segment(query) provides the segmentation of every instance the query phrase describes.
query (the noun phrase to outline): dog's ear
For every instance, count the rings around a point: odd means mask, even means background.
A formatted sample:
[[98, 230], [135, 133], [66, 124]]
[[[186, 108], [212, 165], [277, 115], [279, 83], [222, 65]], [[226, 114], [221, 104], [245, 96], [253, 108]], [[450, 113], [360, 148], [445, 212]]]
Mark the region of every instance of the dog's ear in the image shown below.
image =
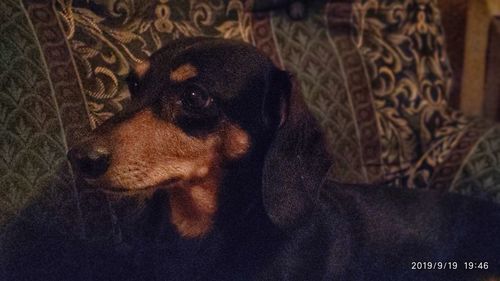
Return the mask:
[[270, 71], [267, 88], [267, 92], [264, 97], [263, 106], [263, 112], [262, 112], [264, 124], [267, 130], [274, 131], [283, 125], [287, 118], [289, 113], [290, 99], [292, 92], [292, 76], [290, 73], [274, 68]]
[[303, 100], [302, 96], [291, 75], [286, 72], [277, 69], [273, 71], [268, 92], [265, 99], [264, 112], [270, 131], [274, 133], [274, 137], [269, 147], [265, 158], [263, 172], [263, 188], [262, 192], [264, 206], [268, 215], [273, 223], [282, 228], [292, 228], [300, 224], [313, 207], [322, 182], [331, 164], [331, 160], [327, 153], [323, 134], [316, 120], [309, 111]]

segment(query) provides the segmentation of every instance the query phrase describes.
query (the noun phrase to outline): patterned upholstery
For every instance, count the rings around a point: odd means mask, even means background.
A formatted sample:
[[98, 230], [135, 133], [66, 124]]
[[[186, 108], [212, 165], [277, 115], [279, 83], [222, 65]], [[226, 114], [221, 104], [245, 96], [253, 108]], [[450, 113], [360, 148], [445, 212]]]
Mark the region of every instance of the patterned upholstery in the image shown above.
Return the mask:
[[0, 92], [0, 187], [0, 235], [6, 231], [10, 222], [24, 217], [27, 211], [47, 220], [55, 215], [62, 218], [51, 223], [60, 225], [61, 232], [69, 232], [88, 239], [121, 239], [121, 207], [98, 193], [79, 193], [65, 158], [66, 149], [78, 140], [78, 134], [95, 127], [121, 109], [128, 96], [124, 80], [131, 66], [140, 62], [167, 42], [176, 38], [190, 36], [211, 36], [237, 39], [252, 43], [281, 67], [293, 73], [308, 104], [322, 125], [329, 140], [329, 148], [336, 160], [329, 175], [337, 180], [352, 183], [386, 182], [394, 186], [410, 188], [432, 188], [500, 200], [500, 130], [497, 125], [465, 117], [448, 106], [447, 100], [451, 85], [451, 71], [447, 58], [436, 0], [332, 0], [312, 1], [302, 19], [290, 19], [287, 4], [295, 1], [275, 1], [276, 5], [267, 5], [265, 0], [244, 3], [240, 0], [187, 1], [183, 0], [52, 0], [5, 0], [0, 3]]
[[22, 210], [33, 209], [32, 213], [37, 213], [37, 220], [41, 223], [57, 223], [62, 231], [73, 233], [78, 230], [78, 223], [80, 214], [75, 186], [66, 158], [67, 144], [60, 118], [67, 117], [66, 124], [71, 121], [70, 116], [63, 114], [75, 107], [69, 96], [57, 91], [58, 86], [50, 77], [49, 71], [41, 54], [40, 43], [35, 35], [35, 31], [28, 18], [26, 11], [18, 1], [3, 1], [0, 5], [0, 16], [2, 20], [0, 27], [0, 117], [0, 226], [0, 236], [10, 223], [21, 216], [24, 220], [27, 213]]

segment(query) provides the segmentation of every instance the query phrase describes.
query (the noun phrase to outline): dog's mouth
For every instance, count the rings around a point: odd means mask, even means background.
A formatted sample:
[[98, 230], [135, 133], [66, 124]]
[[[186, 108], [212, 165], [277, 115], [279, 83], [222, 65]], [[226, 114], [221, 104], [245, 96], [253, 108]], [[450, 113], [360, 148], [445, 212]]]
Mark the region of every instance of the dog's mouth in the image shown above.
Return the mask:
[[86, 190], [91, 192], [92, 191], [101, 191], [108, 194], [117, 195], [124, 195], [131, 194], [129, 195], [138, 194], [143, 194], [152, 193], [160, 189], [170, 189], [181, 184], [181, 179], [177, 178], [173, 178], [162, 181], [157, 184], [144, 186], [135, 188], [129, 188], [117, 186], [109, 185], [110, 184], [101, 183], [95, 180], [89, 179], [85, 179], [87, 186]]

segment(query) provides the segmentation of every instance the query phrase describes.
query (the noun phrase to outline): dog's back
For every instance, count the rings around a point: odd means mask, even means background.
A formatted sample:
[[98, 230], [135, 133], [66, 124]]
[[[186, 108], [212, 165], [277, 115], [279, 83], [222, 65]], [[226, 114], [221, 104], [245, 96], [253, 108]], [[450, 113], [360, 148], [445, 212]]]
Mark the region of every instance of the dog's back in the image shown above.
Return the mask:
[[433, 277], [437, 280], [471, 280], [469, 276], [500, 273], [500, 207], [496, 204], [481, 200], [477, 200], [454, 194], [445, 194], [429, 191], [405, 190], [382, 187], [352, 187], [335, 187], [329, 192], [325, 192], [325, 198], [330, 198], [325, 204], [333, 206], [333, 214], [340, 212], [345, 214], [346, 223], [350, 225], [352, 230], [351, 237], [357, 238], [357, 255], [354, 259], [358, 268], [363, 268], [366, 274], [373, 277], [386, 275], [408, 280], [415, 279], [422, 280]]
[[[334, 182], [326, 182], [315, 209], [311, 214], [310, 220], [302, 223], [290, 232], [291, 240], [289, 245], [265, 274], [264, 280], [479, 280], [484, 277], [500, 275], [500, 209], [497, 204], [453, 194], [369, 186], [342, 186]], [[315, 276], [310, 279], [306, 276]]]

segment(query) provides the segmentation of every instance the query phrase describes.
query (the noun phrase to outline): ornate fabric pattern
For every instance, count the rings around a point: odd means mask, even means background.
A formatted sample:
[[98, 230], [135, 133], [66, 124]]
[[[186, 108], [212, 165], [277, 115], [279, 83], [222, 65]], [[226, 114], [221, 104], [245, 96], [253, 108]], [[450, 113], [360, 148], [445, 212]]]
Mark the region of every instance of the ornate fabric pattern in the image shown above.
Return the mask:
[[[344, 78], [350, 99], [350, 106], [352, 107], [358, 134], [363, 165], [366, 172], [366, 178], [368, 183], [379, 182], [385, 180], [384, 169], [382, 162], [381, 147], [380, 138], [375, 112], [370, 78], [365, 70], [365, 61], [359, 50], [352, 39], [352, 26], [351, 22], [352, 8], [352, 4], [347, 2], [329, 2], [325, 8], [325, 12], [331, 41], [338, 53], [345, 74]], [[336, 139], [332, 138], [332, 142]]]
[[367, 59], [368, 70], [371, 76], [375, 105], [383, 149], [384, 164], [388, 172], [388, 179], [393, 178], [405, 186], [412, 187], [428, 187], [434, 168], [441, 163], [460, 137], [460, 132], [467, 126], [468, 120], [448, 107], [447, 98], [451, 81], [450, 68], [447, 61], [442, 30], [440, 24], [440, 15], [434, 0], [414, 0], [386, 1], [366, 0], [355, 4], [354, 21], [356, 29], [355, 41]]
[[65, 133], [68, 146], [72, 146], [75, 142], [79, 140], [79, 135], [91, 129], [89, 122], [89, 116], [87, 106], [86, 99], [82, 92], [82, 87], [78, 75], [74, 66], [73, 59], [69, 50], [59, 23], [52, 5], [48, 1], [32, 0], [24, 0], [28, 15], [35, 30], [40, 47], [45, 59], [54, 92], [55, 100], [60, 111], [61, 122]]
[[332, 176], [340, 180], [350, 182], [363, 182], [367, 181], [360, 153], [360, 146], [357, 136], [357, 128], [353, 116], [353, 110], [350, 104], [344, 78], [346, 74], [341, 72], [339, 59], [328, 38], [328, 31], [324, 24], [324, 19], [318, 14], [314, 13], [309, 19], [297, 22], [289, 20], [286, 16], [277, 15], [272, 18], [272, 24], [277, 40], [279, 52], [286, 68], [297, 75], [302, 92], [310, 108], [319, 119], [322, 126], [326, 131], [328, 138], [334, 141], [330, 143], [332, 152], [336, 157], [332, 172]]
[[487, 199], [493, 199], [500, 203], [500, 127], [497, 125], [483, 134], [479, 142], [477, 142], [468, 156], [462, 165], [461, 169], [456, 175], [452, 187], [452, 191], [464, 194], [470, 194]]
[[88, 5], [88, 1], [71, 1], [57, 0], [56, 7], [61, 19], [77, 65], [88, 102], [92, 125], [94, 127], [121, 109], [123, 101], [128, 98], [128, 92], [123, 81], [129, 71], [130, 67], [141, 62], [166, 42], [180, 37], [195, 36], [208, 36], [240, 39], [250, 42], [251, 38], [250, 17], [248, 13], [243, 13], [243, 3], [235, 0], [227, 1], [163, 0], [153, 1], [145, 0], [133, 1], [107, 0], [99, 1], [95, 0], [91, 1], [93, 5]]
[[8, 0], [0, 2], [0, 17], [2, 21], [0, 29], [0, 110], [0, 232], [6, 230], [11, 223], [22, 215], [24, 220], [32, 219], [22, 210], [35, 209], [37, 222], [55, 225], [59, 223], [57, 231], [68, 233], [78, 233], [80, 230], [78, 206], [72, 176], [66, 161], [66, 144], [60, 120], [61, 112], [54, 99], [53, 85], [49, 81], [46, 68], [25, 11], [19, 1]]
[[270, 13], [257, 13], [252, 16], [252, 26], [253, 44], [260, 50], [265, 54], [274, 62], [276, 66], [284, 68], [282, 59], [279, 55], [277, 43], [275, 40], [274, 34], [272, 28]]
[[474, 147], [487, 131], [491, 128], [492, 124], [483, 120], [473, 120], [460, 134], [453, 146], [450, 148], [446, 158], [439, 166], [437, 166], [431, 179], [431, 188], [445, 190], [453, 189], [453, 180], [458, 174], [461, 167], [466, 160], [468, 154], [472, 151]]

